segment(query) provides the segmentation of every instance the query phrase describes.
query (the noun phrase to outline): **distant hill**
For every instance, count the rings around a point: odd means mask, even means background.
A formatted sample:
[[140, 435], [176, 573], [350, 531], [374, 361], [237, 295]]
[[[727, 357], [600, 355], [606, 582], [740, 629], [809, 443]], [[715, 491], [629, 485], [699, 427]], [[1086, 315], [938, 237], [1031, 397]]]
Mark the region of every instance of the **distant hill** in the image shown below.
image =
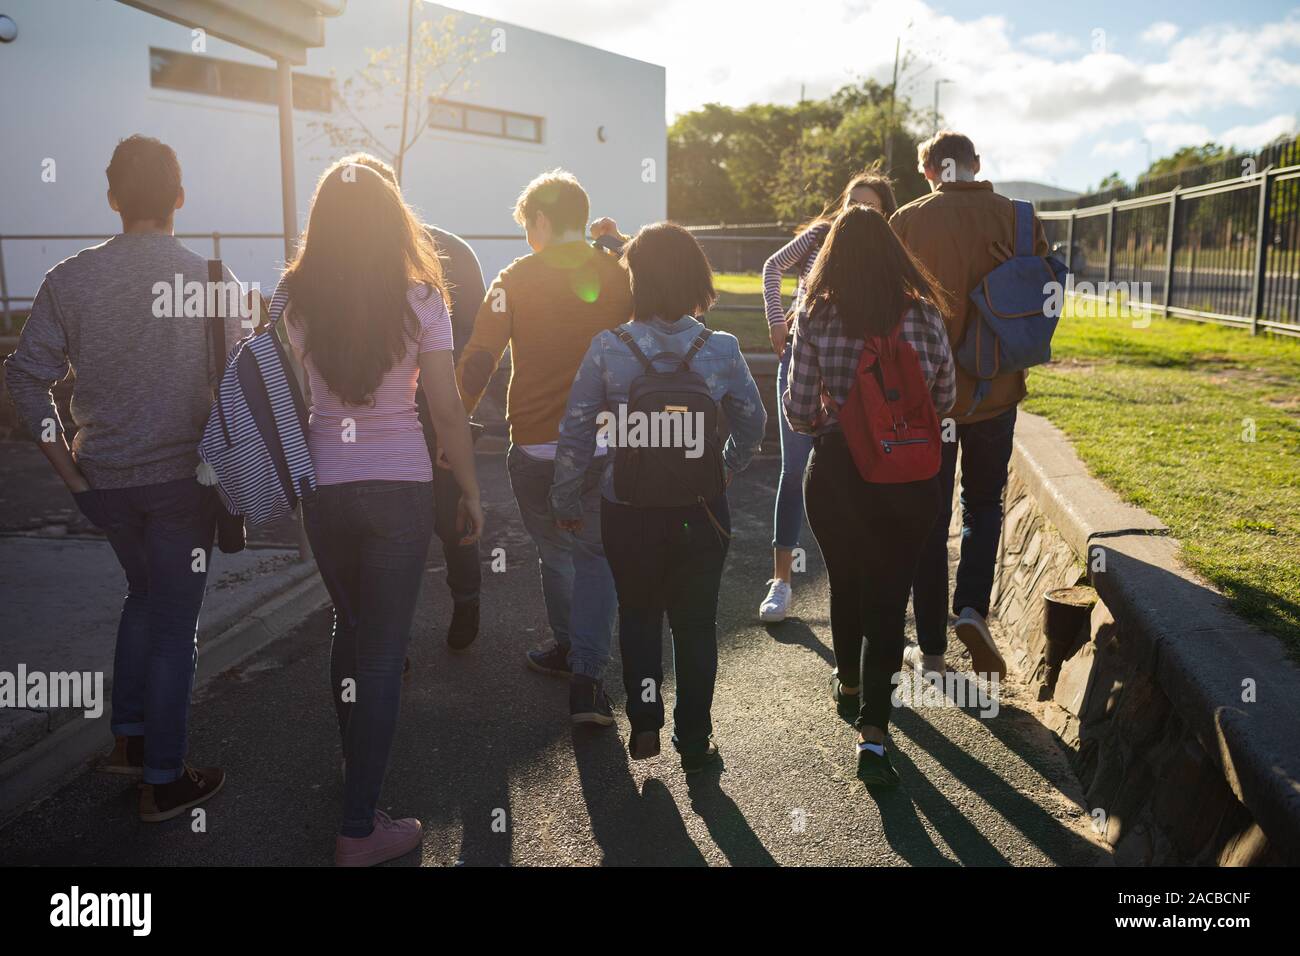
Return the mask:
[[1048, 200], [1057, 200], [1077, 198], [1081, 193], [1045, 184], [1027, 181], [1005, 181], [993, 183], [994, 191], [1009, 198], [1023, 200], [1035, 203]]

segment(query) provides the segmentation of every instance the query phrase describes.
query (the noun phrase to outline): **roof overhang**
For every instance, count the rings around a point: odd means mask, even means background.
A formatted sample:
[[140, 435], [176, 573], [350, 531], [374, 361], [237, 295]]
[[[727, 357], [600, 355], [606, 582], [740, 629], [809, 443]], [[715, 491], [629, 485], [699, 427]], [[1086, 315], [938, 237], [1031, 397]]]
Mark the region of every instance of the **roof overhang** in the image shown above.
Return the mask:
[[338, 16], [346, 7], [346, 0], [118, 0], [122, 3], [186, 26], [200, 28], [212, 35], [293, 65], [305, 65], [307, 49], [324, 45], [324, 18]]

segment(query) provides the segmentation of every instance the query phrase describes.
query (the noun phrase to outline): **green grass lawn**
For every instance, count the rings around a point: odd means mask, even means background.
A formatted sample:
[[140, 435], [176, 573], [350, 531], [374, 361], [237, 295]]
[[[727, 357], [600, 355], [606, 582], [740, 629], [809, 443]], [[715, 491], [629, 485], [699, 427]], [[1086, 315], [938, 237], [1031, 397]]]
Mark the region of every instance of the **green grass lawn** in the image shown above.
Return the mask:
[[1133, 328], [1131, 318], [1078, 318], [1067, 312], [1055, 335], [1053, 363], [1030, 372], [1026, 410], [1048, 417], [1068, 435], [1091, 472], [1125, 499], [1157, 515], [1181, 542], [1185, 563], [1226, 594], [1238, 614], [1282, 638], [1292, 655], [1300, 660], [1300, 340], [1260, 336], [1214, 325], [1152, 317], [1149, 328]]
[[[1156, 514], [1180, 541], [1186, 564], [1227, 595], [1238, 614], [1280, 637], [1300, 661], [1300, 340], [1261, 336], [1211, 324], [1152, 317], [1148, 328], [1134, 328], [1131, 318], [1085, 318], [1068, 311], [1054, 338], [1054, 362], [1031, 372], [1026, 410], [1043, 415], [1063, 429], [1092, 473], [1126, 500]], [[714, 277], [721, 303], [753, 305], [751, 311], [712, 311], [709, 325], [737, 334], [745, 350], [768, 351], [759, 275], [721, 274]], [[795, 283], [788, 277], [782, 285], [787, 305]]]
[[[718, 293], [718, 305], [742, 305], [751, 307], [743, 311], [722, 310], [715, 308], [707, 317], [709, 327], [737, 335], [743, 351], [770, 352], [771, 346], [762, 304], [762, 280], [759, 274], [719, 273], [714, 276], [715, 289]], [[786, 276], [782, 281], [783, 302], [788, 309], [795, 287], [795, 278]]]

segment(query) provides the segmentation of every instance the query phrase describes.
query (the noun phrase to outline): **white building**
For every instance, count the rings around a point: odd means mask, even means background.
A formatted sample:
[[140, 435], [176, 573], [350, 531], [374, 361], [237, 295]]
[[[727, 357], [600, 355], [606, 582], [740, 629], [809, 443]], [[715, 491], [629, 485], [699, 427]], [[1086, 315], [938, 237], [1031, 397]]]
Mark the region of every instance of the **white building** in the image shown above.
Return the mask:
[[[190, 29], [111, 0], [0, 0], [0, 13], [16, 24], [17, 36], [0, 44], [0, 234], [113, 234], [120, 223], [107, 205], [104, 169], [118, 140], [135, 132], [157, 137], [175, 147], [182, 165], [187, 201], [175, 220], [178, 233], [281, 233], [280, 173], [273, 61], [211, 36], [199, 43]], [[477, 31], [479, 57], [466, 68], [464, 81], [441, 93], [442, 105], [405, 160], [404, 194], [425, 220], [468, 237], [479, 255], [487, 278], [528, 249], [509, 212], [521, 187], [539, 172], [562, 165], [577, 175], [591, 196], [593, 216], [612, 215], [629, 228], [666, 217], [665, 72], [657, 66], [524, 28], [425, 3], [416, 16], [440, 24], [450, 15], [459, 34]], [[330, 145], [321, 123], [347, 124], [340, 93], [343, 81], [367, 65], [370, 49], [405, 50], [407, 0], [350, 0], [342, 15], [325, 21], [325, 45], [309, 51], [307, 65], [294, 70], [296, 189], [299, 223], [304, 219], [317, 177], [329, 161], [351, 150]], [[93, 240], [0, 240], [9, 296], [31, 298], [45, 270]], [[221, 256], [241, 279], [271, 286], [284, 262], [281, 239], [221, 239]], [[384, 106], [360, 118], [395, 146], [400, 115], [400, 82]], [[211, 240], [186, 239], [198, 253], [211, 255]]]
[[1008, 198], [1026, 201], [1036, 204], [1045, 201], [1079, 198], [1080, 193], [1054, 186], [1030, 181], [1002, 181], [993, 183], [994, 191]]

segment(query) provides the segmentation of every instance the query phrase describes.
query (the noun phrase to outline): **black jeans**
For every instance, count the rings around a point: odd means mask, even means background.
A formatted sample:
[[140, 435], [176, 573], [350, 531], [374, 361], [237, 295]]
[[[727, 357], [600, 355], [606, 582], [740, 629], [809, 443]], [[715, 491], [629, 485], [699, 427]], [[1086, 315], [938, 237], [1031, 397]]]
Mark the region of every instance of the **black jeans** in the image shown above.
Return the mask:
[[927, 536], [939, 510], [939, 478], [903, 484], [870, 484], [861, 479], [841, 432], [833, 432], [816, 439], [805, 477], [805, 502], [809, 522], [825, 560], [829, 582], [832, 641], [841, 683], [860, 687], [860, 712], [855, 726], [886, 729], [890, 713], [893, 679], [900, 669], [905, 642], [906, 607], [913, 576]]
[[441, 543], [447, 571], [447, 585], [455, 604], [478, 601], [480, 594], [481, 580], [479, 541], [464, 545], [459, 544], [464, 532], [455, 525], [462, 492], [451, 469], [437, 467], [438, 448], [435, 434], [430, 430], [425, 433], [433, 467], [433, 490], [435, 505], [434, 530]]
[[913, 582], [913, 605], [919, 644], [926, 654], [943, 654], [946, 648], [949, 606], [949, 573], [948, 542], [958, 450], [961, 457], [961, 504], [963, 524], [955, 590], [951, 604], [952, 613], [957, 614], [966, 606], [988, 616], [1003, 517], [1002, 500], [1012, 448], [1017, 411], [1015, 407], [993, 418], [957, 427], [957, 441], [942, 443], [943, 460], [940, 472], [940, 510], [929, 534]]
[[[674, 714], [674, 743], [679, 753], [698, 753], [706, 750], [712, 730], [711, 708], [717, 671], [716, 612], [722, 572], [729, 541], [713, 524], [702, 506], [675, 508], [636, 508], [602, 499], [601, 534], [618, 595], [619, 636], [628, 714], [633, 733], [661, 729], [664, 725], [662, 646], [662, 624], [666, 612], [672, 634], [676, 688]], [[729, 511], [725, 493], [708, 506], [723, 531], [730, 533]]]
[[[73, 495], [78, 507], [95, 526], [103, 530], [126, 576], [127, 588], [118, 628], [113, 675], [111, 728], [115, 735], [144, 737], [144, 782], [151, 784], [169, 783], [183, 774], [190, 698], [197, 655], [196, 630], [204, 595], [215, 522], [216, 493], [190, 477], [169, 482], [118, 489], [94, 489]], [[205, 555], [201, 563], [195, 556], [199, 550]]]
[[304, 501], [304, 521], [320, 572], [334, 605], [334, 628], [331, 659], [331, 683], [346, 765], [341, 834], [360, 838], [370, 834], [398, 718], [402, 670], [431, 536], [434, 509], [431, 482], [361, 481], [322, 486]]

